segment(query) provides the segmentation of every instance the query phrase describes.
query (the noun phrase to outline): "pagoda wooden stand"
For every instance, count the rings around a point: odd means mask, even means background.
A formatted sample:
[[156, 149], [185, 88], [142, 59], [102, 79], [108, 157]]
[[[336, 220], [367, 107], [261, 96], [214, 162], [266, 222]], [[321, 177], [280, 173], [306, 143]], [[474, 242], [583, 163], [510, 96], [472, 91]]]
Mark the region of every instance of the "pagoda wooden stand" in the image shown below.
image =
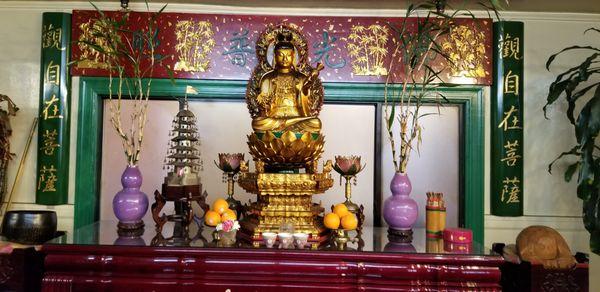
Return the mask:
[[[200, 160], [200, 154], [197, 148], [199, 141], [196, 125], [196, 120], [195, 116], [188, 108], [187, 98], [180, 99], [180, 108], [173, 120], [172, 125], [170, 144], [167, 157], [165, 159], [165, 168], [169, 170], [162, 186], [162, 193], [157, 190], [154, 192], [155, 200], [151, 207], [152, 217], [155, 222], [157, 231], [160, 233], [164, 224], [169, 221], [181, 222], [186, 229], [192, 221], [195, 216], [191, 205], [195, 202], [205, 213], [209, 208], [205, 201], [207, 196], [206, 192], [202, 193], [202, 186], [198, 173], [201, 165]], [[168, 215], [160, 213], [168, 200], [174, 203], [175, 214]]]

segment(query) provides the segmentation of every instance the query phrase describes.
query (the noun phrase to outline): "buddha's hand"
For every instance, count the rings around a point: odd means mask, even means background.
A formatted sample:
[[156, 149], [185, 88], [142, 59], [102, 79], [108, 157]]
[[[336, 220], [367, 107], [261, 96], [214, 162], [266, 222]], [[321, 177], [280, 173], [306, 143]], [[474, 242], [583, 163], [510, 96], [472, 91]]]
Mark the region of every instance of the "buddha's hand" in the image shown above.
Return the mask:
[[270, 103], [269, 96], [269, 95], [264, 93], [260, 93], [256, 98], [257, 101], [260, 106], [264, 107], [268, 106], [269, 101]]
[[321, 63], [317, 63], [316, 68], [311, 71], [310, 75], [306, 79], [303, 84], [302, 88], [303, 94], [308, 95], [309, 90], [312, 86], [315, 81], [318, 77], [320, 71], [324, 69], [324, 65]]

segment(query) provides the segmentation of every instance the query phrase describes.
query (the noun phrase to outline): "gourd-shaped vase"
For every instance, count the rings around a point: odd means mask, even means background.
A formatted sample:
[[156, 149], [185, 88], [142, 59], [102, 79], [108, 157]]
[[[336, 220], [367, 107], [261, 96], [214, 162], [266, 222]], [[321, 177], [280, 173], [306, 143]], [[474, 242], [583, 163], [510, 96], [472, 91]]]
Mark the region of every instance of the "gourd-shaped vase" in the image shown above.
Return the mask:
[[385, 220], [391, 229], [398, 230], [410, 230], [412, 227], [418, 216], [418, 204], [411, 198], [409, 196], [412, 190], [411, 182], [406, 174], [398, 172], [396, 172], [390, 184], [390, 188], [393, 195], [385, 200], [383, 206], [383, 215]]
[[149, 203], [146, 194], [140, 190], [142, 183], [142, 176], [138, 166], [134, 165], [135, 166], [127, 166], [121, 177], [121, 182], [123, 189], [116, 194], [113, 200], [113, 210], [115, 215], [119, 220], [119, 228], [126, 229], [134, 229], [142, 227], [143, 223], [142, 219], [147, 211]]

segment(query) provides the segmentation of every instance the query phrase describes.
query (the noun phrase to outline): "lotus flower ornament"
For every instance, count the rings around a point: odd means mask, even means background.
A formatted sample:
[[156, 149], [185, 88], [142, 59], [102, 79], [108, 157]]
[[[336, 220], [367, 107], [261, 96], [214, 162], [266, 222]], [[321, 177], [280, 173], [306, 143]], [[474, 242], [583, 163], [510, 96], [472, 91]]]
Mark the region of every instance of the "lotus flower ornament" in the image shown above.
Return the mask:
[[250, 152], [255, 159], [263, 161], [268, 166], [272, 168], [285, 169], [291, 169], [300, 167], [304, 167], [309, 163], [318, 159], [321, 155], [323, 151], [324, 139], [323, 135], [311, 133], [295, 133], [291, 131], [282, 132], [274, 132], [268, 131], [259, 135], [255, 133], [248, 135], [248, 143]]
[[215, 165], [224, 172], [223, 176], [223, 180], [227, 182], [228, 188], [227, 194], [228, 196], [227, 201], [231, 210], [235, 210], [238, 218], [240, 218], [244, 214], [243, 210], [243, 206], [239, 200], [237, 200], [233, 197], [234, 193], [234, 181], [236, 180], [236, 176], [240, 169], [242, 162], [245, 162], [243, 153], [219, 153], [218, 155], [219, 159], [218, 164], [215, 160]]
[[362, 225], [365, 219], [364, 214], [364, 206], [360, 205], [360, 206], [351, 201], [351, 179], [354, 179], [354, 183], [356, 186], [356, 175], [364, 169], [366, 165], [361, 165], [361, 156], [350, 155], [352, 156], [335, 156], [335, 164], [333, 165], [333, 169], [340, 174], [340, 185], [341, 183], [341, 177], [345, 178], [345, 197], [346, 199], [344, 203], [350, 212], [356, 215], [359, 221], [357, 229], [360, 232], [362, 229]]
[[361, 157], [352, 155], [353, 156], [335, 156], [334, 170], [343, 176], [354, 176], [364, 169], [365, 165], [361, 165]]
[[218, 153], [219, 160], [218, 164], [215, 160], [215, 163], [219, 169], [226, 173], [235, 173], [239, 172], [241, 163], [244, 159], [244, 153]]

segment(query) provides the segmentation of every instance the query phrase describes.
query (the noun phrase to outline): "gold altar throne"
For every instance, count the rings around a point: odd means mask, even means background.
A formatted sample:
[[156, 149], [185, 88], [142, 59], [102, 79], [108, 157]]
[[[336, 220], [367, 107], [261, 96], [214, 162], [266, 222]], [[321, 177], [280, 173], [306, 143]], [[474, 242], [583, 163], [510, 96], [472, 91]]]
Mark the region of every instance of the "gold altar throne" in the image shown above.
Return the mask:
[[[308, 62], [308, 46], [306, 40], [297, 29], [287, 25], [269, 26], [258, 38], [256, 48], [258, 63], [249, 81], [246, 94], [246, 99], [252, 120], [253, 132], [247, 136], [249, 149], [255, 163], [255, 172], [250, 172], [246, 163], [241, 166], [238, 183], [246, 191], [257, 195], [257, 201], [250, 204], [248, 211], [250, 216], [242, 222], [242, 228], [250, 234], [253, 240], [261, 240], [261, 232], [278, 232], [283, 224], [294, 226], [294, 231], [310, 234], [309, 240], [317, 242], [325, 230], [320, 215], [324, 210], [321, 205], [312, 202], [312, 195], [323, 193], [334, 184], [330, 172], [333, 168], [330, 160], [324, 164], [322, 172], [318, 173], [319, 159], [323, 151], [324, 137], [321, 133], [321, 122], [318, 117], [323, 101], [323, 87], [318, 75], [323, 66], [319, 63], [314, 69]], [[274, 54], [270, 63], [267, 56], [270, 48]]]

